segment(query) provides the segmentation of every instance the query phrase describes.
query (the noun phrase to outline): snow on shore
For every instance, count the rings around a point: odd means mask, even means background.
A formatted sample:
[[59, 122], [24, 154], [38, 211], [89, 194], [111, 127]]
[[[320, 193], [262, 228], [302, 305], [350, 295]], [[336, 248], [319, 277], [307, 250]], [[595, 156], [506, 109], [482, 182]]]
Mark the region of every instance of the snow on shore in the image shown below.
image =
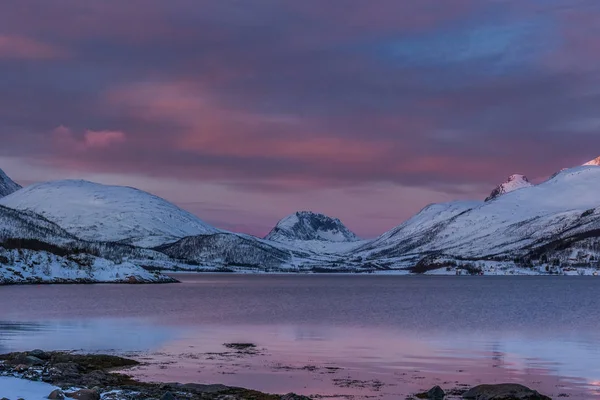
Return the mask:
[[126, 282], [131, 283], [154, 282], [168, 282], [173, 280], [158, 273], [151, 272], [129, 262], [116, 263], [105, 259], [84, 254], [72, 255], [64, 257], [43, 251], [21, 250], [7, 250], [0, 247], [0, 284], [37, 283], [93, 282]]
[[40, 400], [47, 399], [49, 394], [53, 391], [58, 388], [46, 383], [40, 382], [36, 382], [13, 377], [0, 377], [0, 398], [4, 397], [12, 400], [21, 398], [27, 400]]

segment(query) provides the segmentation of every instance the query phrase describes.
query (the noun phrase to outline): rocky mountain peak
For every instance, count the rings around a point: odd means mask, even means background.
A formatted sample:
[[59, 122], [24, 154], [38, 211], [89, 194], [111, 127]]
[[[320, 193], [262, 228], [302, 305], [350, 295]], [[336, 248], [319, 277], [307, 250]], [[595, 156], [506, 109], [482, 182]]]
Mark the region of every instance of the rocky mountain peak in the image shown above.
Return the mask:
[[582, 165], [585, 166], [600, 166], [600, 157], [598, 157], [594, 159]]
[[497, 186], [485, 200], [487, 202], [507, 193], [523, 188], [533, 186], [526, 176], [519, 174], [514, 174], [509, 176], [505, 182]]
[[304, 240], [315, 240], [333, 242], [348, 242], [360, 240], [359, 238], [344, 225], [339, 219], [330, 217], [325, 215], [308, 211], [299, 211], [280, 220], [273, 230], [264, 239], [275, 241]]

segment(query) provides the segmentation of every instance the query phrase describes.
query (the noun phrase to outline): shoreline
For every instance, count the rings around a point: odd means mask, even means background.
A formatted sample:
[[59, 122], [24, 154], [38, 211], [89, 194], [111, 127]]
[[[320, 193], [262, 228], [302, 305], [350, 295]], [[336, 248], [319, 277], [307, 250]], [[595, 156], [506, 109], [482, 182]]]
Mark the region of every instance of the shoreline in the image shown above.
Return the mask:
[[[274, 394], [238, 387], [219, 384], [210, 384], [167, 382], [144, 382], [136, 380], [127, 374], [128, 369], [141, 365], [139, 361], [118, 356], [101, 354], [83, 354], [72, 352], [32, 350], [33, 351], [12, 353], [0, 355], [0, 377], [10, 384], [11, 380], [20, 384], [24, 380], [37, 384], [37, 392], [49, 390], [44, 398], [53, 399], [74, 398], [84, 400], [175, 400], [179, 399], [200, 400], [307, 400], [321, 398], [354, 398], [355, 396], [334, 395], [330, 396], [315, 395], [310, 397], [293, 393], [281, 394]], [[472, 388], [468, 385], [458, 384], [444, 391], [441, 387], [435, 386], [429, 390], [409, 395], [405, 399], [487, 399], [489, 395], [500, 396], [492, 398], [531, 400], [550, 400], [550, 398], [520, 384], [505, 383], [492, 385], [478, 385]], [[255, 351], [255, 345], [251, 343], [230, 343], [223, 346], [243, 354]], [[0, 386], [0, 397], [4, 398], [3, 388]]]
[[408, 278], [425, 277], [432, 279], [441, 278], [451, 278], [455, 277], [466, 278], [472, 277], [481, 278], [491, 277], [495, 278], [510, 277], [532, 278], [535, 277], [557, 277], [599, 278], [599, 275], [563, 274], [525, 273], [503, 274], [485, 274], [477, 275], [455, 274], [448, 274], [408, 273], [401, 271], [359, 272], [290, 272], [278, 271], [274, 272], [256, 271], [237, 271], [233, 272], [213, 271], [199, 271], [195, 270], [181, 271], [162, 270], [161, 273], [172, 279], [163, 279], [154, 281], [138, 280], [134, 281], [118, 280], [114, 281], [104, 280], [77, 279], [73, 280], [61, 278], [57, 280], [36, 280], [32, 279], [28, 281], [0, 281], [0, 287], [5, 286], [59, 285], [111, 285], [115, 284], [122, 285], [161, 285], [182, 283], [175, 277], [178, 275], [214, 275], [237, 276], [314, 276], [312, 277], [323, 276], [330, 277], [337, 276], [350, 277], [348, 276], [361, 277], [404, 277]]

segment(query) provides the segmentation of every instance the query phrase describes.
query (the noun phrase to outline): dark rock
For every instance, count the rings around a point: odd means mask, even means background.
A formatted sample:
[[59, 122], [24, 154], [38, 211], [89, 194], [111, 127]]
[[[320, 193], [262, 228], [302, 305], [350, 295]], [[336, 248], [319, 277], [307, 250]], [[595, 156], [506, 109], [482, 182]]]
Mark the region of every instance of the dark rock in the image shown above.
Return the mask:
[[1, 400], [10, 400], [8, 398], [4, 397], [0, 399]]
[[82, 375], [77, 384], [87, 387], [102, 386], [117, 384], [118, 380], [117, 376], [111, 374], [101, 370], [96, 370], [84, 375]]
[[32, 356], [42, 360], [49, 360], [50, 358], [50, 354], [47, 353], [42, 350], [38, 349], [34, 349], [36, 350], [29, 351], [27, 355]]
[[175, 396], [170, 392], [168, 391], [162, 396], [161, 396], [160, 400], [176, 400]]
[[50, 394], [48, 397], [48, 399], [53, 400], [61, 400], [65, 399], [65, 397], [62, 391], [58, 389], [57, 389], [50, 393]]
[[[78, 365], [73, 363], [56, 363], [49, 369], [46, 372], [42, 377], [42, 380], [50, 383], [75, 382], [79, 380], [81, 376]], [[62, 384], [57, 386], [63, 386]]]
[[37, 357], [29, 355], [25, 357], [26, 360], [28, 365], [35, 366], [42, 366], [44, 365], [44, 361]]
[[231, 349], [238, 350], [245, 350], [254, 349], [258, 346], [252, 343], [226, 343], [225, 342], [224, 347]]
[[427, 392], [428, 398], [428, 399], [435, 400], [443, 400], [445, 396], [445, 393], [443, 389], [439, 386], [435, 386]]
[[216, 393], [226, 391], [230, 388], [224, 385], [216, 384], [201, 384], [189, 383], [187, 384], [179, 384], [175, 386], [179, 389], [183, 389], [197, 394], [204, 393]]
[[66, 393], [66, 397], [67, 397], [79, 400], [100, 400], [100, 395], [97, 391], [88, 389], [83, 389], [76, 392], [70, 393]]
[[44, 361], [37, 357], [29, 355], [25, 353], [16, 353], [10, 357], [6, 360], [6, 364], [14, 366], [20, 365], [35, 366], [44, 366]]
[[520, 384], [498, 384], [496, 385], [480, 385], [473, 388], [463, 394], [463, 399], [482, 400], [551, 400], [550, 398], [539, 393], [538, 392]]

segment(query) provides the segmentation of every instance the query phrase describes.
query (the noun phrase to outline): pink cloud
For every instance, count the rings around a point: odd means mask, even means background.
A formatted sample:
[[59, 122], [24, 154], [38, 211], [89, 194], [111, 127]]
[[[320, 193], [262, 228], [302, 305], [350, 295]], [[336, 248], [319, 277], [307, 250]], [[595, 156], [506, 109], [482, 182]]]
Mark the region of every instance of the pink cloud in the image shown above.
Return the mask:
[[301, 121], [293, 117], [270, 116], [243, 110], [228, 108], [220, 105], [205, 91], [191, 88], [187, 85], [176, 83], [148, 83], [119, 88], [108, 93], [107, 98], [109, 103], [131, 114], [130, 116], [150, 122], [168, 121], [185, 128], [178, 134], [169, 136], [169, 146], [175, 149], [219, 156], [246, 157], [274, 157], [332, 163], [368, 163], [376, 160], [389, 149], [389, 144], [374, 140], [366, 144], [364, 140], [335, 137], [321, 126], [307, 118]]
[[0, 58], [11, 59], [50, 59], [63, 57], [67, 54], [65, 50], [52, 45], [37, 41], [26, 37], [16, 36], [0, 35]]
[[110, 131], [106, 130], [100, 131], [87, 130], [81, 135], [77, 135], [69, 128], [62, 125], [53, 130], [52, 135], [52, 139], [57, 147], [71, 151], [80, 151], [80, 152], [97, 149], [104, 149], [113, 145], [124, 142], [126, 139], [126, 135], [120, 131]]
[[124, 142], [126, 137], [124, 133], [119, 131], [97, 131], [87, 130], [84, 135], [84, 144], [86, 148], [104, 148], [109, 146], [113, 144]]

